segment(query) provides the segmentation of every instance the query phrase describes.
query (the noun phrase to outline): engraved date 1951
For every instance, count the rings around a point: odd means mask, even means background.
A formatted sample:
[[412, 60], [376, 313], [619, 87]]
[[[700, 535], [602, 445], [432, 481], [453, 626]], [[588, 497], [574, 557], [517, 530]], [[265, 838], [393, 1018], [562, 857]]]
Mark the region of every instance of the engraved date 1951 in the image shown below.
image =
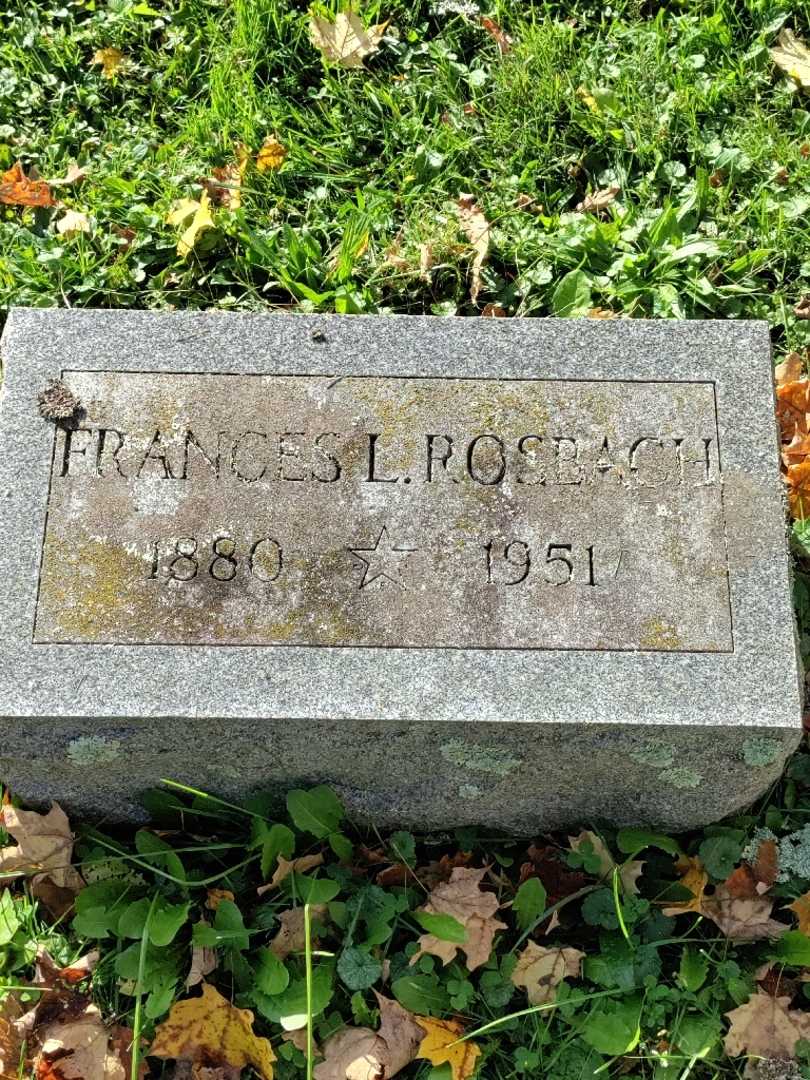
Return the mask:
[[547, 583], [558, 586], [573, 583], [597, 586], [593, 544], [576, 551], [572, 543], [549, 543], [542, 547], [538, 556], [525, 541], [515, 540], [507, 542], [492, 539], [483, 545], [485, 556], [486, 579], [488, 584], [512, 586], [521, 584], [533, 573], [537, 573], [537, 563], [541, 566], [544, 579]]

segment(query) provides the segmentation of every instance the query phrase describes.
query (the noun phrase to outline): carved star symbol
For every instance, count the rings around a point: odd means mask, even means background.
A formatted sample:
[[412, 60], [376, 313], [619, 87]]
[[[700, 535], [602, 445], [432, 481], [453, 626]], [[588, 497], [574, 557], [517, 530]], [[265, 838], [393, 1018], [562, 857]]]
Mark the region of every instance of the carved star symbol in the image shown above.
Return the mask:
[[353, 558], [363, 566], [363, 574], [359, 586], [360, 590], [379, 578], [389, 581], [401, 588], [405, 587], [399, 577], [399, 568], [410, 553], [418, 548], [399, 547], [394, 545], [384, 525], [375, 543], [369, 547], [347, 548]]

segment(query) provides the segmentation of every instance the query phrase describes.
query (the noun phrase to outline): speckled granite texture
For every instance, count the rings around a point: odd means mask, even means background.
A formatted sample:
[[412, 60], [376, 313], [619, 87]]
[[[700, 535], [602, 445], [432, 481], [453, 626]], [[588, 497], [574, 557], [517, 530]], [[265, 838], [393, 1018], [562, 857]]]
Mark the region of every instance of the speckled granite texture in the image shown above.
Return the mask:
[[[472, 823], [524, 832], [594, 820], [680, 829], [719, 818], [753, 799], [775, 778], [801, 733], [801, 680], [796, 653], [766, 325], [762, 323], [440, 319], [86, 311], [14, 310], [3, 334], [4, 383], [0, 416], [0, 481], [2, 625], [0, 629], [0, 775], [23, 797], [38, 802], [56, 797], [74, 812], [115, 820], [138, 816], [138, 792], [165, 776], [228, 795], [329, 781], [341, 792], [352, 814], [382, 823], [440, 828]], [[302, 625], [289, 644], [226, 644], [241, 615], [210, 646], [196, 623], [194, 644], [128, 644], [120, 609], [93, 644], [92, 608], [65, 634], [57, 613], [60, 565], [71, 566], [70, 519], [81, 503], [65, 502], [62, 544], [48, 568], [51, 610], [34, 633], [52, 465], [60, 466], [55, 429], [39, 417], [35, 398], [46, 381], [65, 372], [149, 372], [304, 376], [543, 380], [589, 383], [595, 395], [623, 380], [631, 414], [634, 382], [667, 384], [680, 423], [713, 392], [717, 490], [692, 523], [711, 602], [682, 605], [683, 633], [662, 618], [640, 636], [604, 640], [561, 601], [561, 648], [555, 648], [553, 624], [524, 648], [527, 614], [505, 648], [463, 647], [463, 628], [447, 620], [449, 648], [426, 645], [438, 618], [403, 622], [416, 645], [390, 647], [301, 645]], [[582, 522], [606, 540], [622, 523], [595, 510], [585, 485], [577, 489]], [[676, 580], [677, 558], [662, 549], [660, 579], [683, 599], [698, 578]], [[502, 618], [475, 623], [480, 638], [510, 625]], [[650, 511], [665, 520], [675, 497], [668, 490]], [[358, 527], [375, 520], [358, 503], [349, 512]], [[646, 438], [659, 433], [660, 417], [650, 417]], [[272, 626], [253, 640], [275, 640]], [[272, 429], [290, 431], [278, 417]]]

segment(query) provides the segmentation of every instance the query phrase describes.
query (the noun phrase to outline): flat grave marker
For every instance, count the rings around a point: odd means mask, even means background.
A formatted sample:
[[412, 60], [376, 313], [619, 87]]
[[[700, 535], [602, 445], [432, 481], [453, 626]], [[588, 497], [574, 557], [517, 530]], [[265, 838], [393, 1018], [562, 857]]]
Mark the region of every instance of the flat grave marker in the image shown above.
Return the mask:
[[[164, 775], [229, 795], [323, 781], [335, 784], [352, 810], [381, 822], [443, 827], [469, 823], [526, 830], [596, 819], [679, 828], [717, 818], [755, 797], [776, 775], [801, 732], [801, 680], [796, 654], [766, 326], [758, 323], [453, 319], [25, 310], [13, 310], [2, 339], [5, 371], [0, 431], [2, 629], [0, 775], [22, 795], [119, 818], [137, 815], [137, 794]], [[70, 417], [51, 424], [38, 413], [37, 396], [57, 378], [80, 405]]]

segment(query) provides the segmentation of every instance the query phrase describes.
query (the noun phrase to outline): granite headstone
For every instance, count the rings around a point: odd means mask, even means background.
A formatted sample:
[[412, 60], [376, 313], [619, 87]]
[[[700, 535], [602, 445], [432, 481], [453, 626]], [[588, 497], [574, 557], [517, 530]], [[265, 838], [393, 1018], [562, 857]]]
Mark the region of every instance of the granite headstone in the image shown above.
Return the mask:
[[[352, 812], [385, 823], [443, 827], [471, 823], [526, 831], [592, 820], [680, 829], [717, 818], [755, 798], [774, 778], [800, 735], [801, 679], [796, 654], [766, 326], [758, 323], [458, 319], [26, 310], [11, 313], [1, 345], [6, 372], [0, 418], [1, 776], [22, 796], [116, 819], [138, 816], [138, 793], [165, 776], [229, 796], [320, 782], [333, 783]], [[51, 379], [69, 407], [44, 419], [37, 400]]]

